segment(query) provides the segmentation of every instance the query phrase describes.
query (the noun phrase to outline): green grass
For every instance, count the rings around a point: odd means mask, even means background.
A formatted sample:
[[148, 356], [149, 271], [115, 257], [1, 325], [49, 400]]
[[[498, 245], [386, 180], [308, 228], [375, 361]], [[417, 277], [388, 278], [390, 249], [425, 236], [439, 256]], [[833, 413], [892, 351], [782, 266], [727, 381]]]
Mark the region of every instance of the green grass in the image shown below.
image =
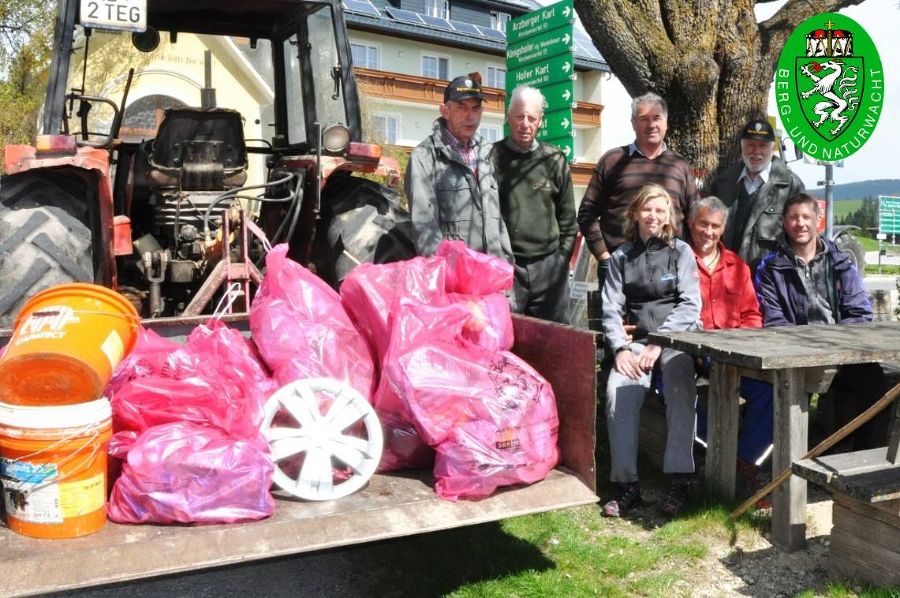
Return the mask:
[[485, 580], [466, 584], [449, 595], [458, 597], [505, 596], [601, 595], [605, 596], [664, 595], [682, 578], [681, 573], [706, 555], [709, 549], [706, 541], [697, 529], [708, 530], [707, 524], [674, 522], [651, 531], [645, 531], [638, 528], [627, 533], [615, 533], [615, 527], [636, 526], [631, 522], [602, 520], [597, 506], [563, 512], [555, 512], [507, 520], [502, 523], [503, 531], [537, 546], [554, 566], [545, 570], [530, 570], [502, 579]]
[[[900, 275], [900, 265], [892, 265], [882, 264], [880, 274], [885, 275]], [[879, 273], [879, 269], [877, 263], [869, 264], [867, 262], [865, 269], [866, 273], [877, 274]]]
[[[647, 519], [615, 520], [603, 518], [597, 505], [508, 519], [500, 522], [416, 536], [355, 549], [353, 557], [361, 570], [368, 571], [366, 593], [370, 595], [450, 596], [459, 598], [492, 597], [608, 596], [615, 597], [689, 595], [688, 583], [697, 576], [697, 568], [714, 545], [725, 546], [729, 540], [728, 508], [717, 505], [710, 508], [698, 503], [687, 515], [657, 527]], [[752, 533], [751, 525], [743, 520], [736, 525], [743, 533]]]
[[[730, 506], [707, 497], [695, 499], [687, 513], [673, 521], [655, 527], [659, 521], [646, 517], [618, 520], [603, 518], [597, 505], [508, 519], [500, 522], [425, 534], [352, 548], [353, 568], [366, 573], [359, 580], [361, 594], [385, 596], [448, 596], [459, 598], [557, 597], [607, 596], [612, 597], [651, 596], [689, 596], [697, 580], [710, 573], [703, 560], [711, 555], [720, 555], [734, 534], [754, 534], [769, 525], [768, 516], [754, 510], [733, 524], [729, 519]], [[834, 584], [806, 591], [802, 596], [900, 598], [889, 590], [867, 589], [858, 593], [848, 586]]]
[[859, 241], [863, 248], [865, 252], [873, 251], [877, 251], [879, 248], [878, 240], [857, 234], [853, 236], [855, 236]]

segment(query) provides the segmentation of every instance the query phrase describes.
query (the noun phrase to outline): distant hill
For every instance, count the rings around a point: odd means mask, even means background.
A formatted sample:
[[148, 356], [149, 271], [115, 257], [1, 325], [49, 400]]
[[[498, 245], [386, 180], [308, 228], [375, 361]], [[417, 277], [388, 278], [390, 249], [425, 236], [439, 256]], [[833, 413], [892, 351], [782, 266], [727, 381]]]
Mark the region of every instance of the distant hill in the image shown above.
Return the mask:
[[[842, 184], [838, 184], [833, 187], [833, 196], [835, 200], [860, 199], [867, 197], [878, 197], [879, 195], [896, 196], [900, 196], [900, 179], [881, 179], [877, 180], [869, 180]], [[811, 194], [820, 198], [824, 198], [824, 188], [821, 187], [808, 190]]]

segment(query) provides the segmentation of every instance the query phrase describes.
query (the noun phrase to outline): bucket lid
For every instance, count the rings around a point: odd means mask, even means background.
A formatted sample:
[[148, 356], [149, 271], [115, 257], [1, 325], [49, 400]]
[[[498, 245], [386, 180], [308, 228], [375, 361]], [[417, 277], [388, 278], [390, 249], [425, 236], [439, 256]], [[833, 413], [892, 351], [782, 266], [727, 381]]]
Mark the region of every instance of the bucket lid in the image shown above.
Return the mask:
[[0, 425], [29, 429], [70, 428], [87, 426], [98, 423], [110, 418], [112, 414], [111, 405], [108, 399], [102, 398], [95, 400], [77, 404], [54, 406], [28, 406], [0, 403]]

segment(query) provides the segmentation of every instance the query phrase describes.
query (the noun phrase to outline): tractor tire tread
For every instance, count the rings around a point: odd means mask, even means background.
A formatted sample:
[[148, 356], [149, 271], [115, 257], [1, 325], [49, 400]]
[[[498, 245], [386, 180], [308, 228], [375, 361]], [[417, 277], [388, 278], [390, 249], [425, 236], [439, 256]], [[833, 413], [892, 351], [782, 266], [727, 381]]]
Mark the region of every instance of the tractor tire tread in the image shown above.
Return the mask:
[[84, 184], [73, 177], [47, 170], [4, 176], [0, 180], [0, 288], [0, 328], [10, 327], [22, 306], [35, 293], [55, 285], [76, 282], [95, 282], [93, 235]]

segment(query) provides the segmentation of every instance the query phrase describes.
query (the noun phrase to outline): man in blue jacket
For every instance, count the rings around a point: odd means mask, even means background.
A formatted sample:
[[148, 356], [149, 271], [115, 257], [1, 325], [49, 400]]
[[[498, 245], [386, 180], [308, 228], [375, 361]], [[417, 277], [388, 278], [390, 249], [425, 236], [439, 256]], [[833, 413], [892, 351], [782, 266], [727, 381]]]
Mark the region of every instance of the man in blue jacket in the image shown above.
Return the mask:
[[[834, 243], [817, 235], [819, 208], [817, 200], [804, 192], [786, 200], [783, 210], [783, 239], [778, 248], [762, 260], [757, 271], [756, 285], [764, 318], [764, 326], [799, 325], [830, 325], [871, 321], [873, 317], [872, 307], [859, 274], [848, 255], [837, 248]], [[883, 374], [879, 364], [860, 364], [841, 367], [832, 384], [832, 392], [837, 392], [839, 400], [835, 401], [837, 424], [841, 425], [873, 403], [880, 396], [883, 383]], [[856, 433], [854, 449], [872, 448], [877, 428], [874, 419]], [[840, 407], [847, 407], [844, 413], [839, 413]]]

